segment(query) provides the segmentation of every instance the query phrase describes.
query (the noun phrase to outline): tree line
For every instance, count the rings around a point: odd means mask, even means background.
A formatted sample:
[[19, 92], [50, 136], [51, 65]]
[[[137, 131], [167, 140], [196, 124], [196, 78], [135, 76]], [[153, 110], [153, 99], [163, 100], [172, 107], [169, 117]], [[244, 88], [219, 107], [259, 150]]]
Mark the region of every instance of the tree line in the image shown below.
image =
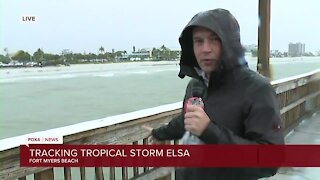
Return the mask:
[[[42, 64], [44, 63], [52, 65], [64, 64], [64, 65], [68, 64], [89, 63], [114, 62], [125, 61], [130, 61], [131, 56], [139, 56], [139, 53], [134, 54], [135, 52], [131, 53], [127, 53], [127, 51], [115, 51], [113, 48], [111, 52], [106, 52], [104, 48], [105, 47], [101, 46], [96, 53], [74, 53], [66, 48], [59, 54], [46, 53], [39, 47], [32, 55], [28, 52], [23, 50], [19, 50], [11, 55], [9, 53], [7, 48], [4, 49], [6, 55], [0, 55], [0, 62], [7, 64], [13, 60], [18, 61], [24, 64], [29, 62], [33, 62], [38, 64]], [[159, 48], [154, 48], [151, 50], [142, 49], [137, 52], [149, 52], [144, 56], [148, 56], [149, 60], [174, 60], [180, 58], [180, 51], [175, 51], [168, 48], [163, 45]], [[144, 60], [143, 56], [141, 60]]]

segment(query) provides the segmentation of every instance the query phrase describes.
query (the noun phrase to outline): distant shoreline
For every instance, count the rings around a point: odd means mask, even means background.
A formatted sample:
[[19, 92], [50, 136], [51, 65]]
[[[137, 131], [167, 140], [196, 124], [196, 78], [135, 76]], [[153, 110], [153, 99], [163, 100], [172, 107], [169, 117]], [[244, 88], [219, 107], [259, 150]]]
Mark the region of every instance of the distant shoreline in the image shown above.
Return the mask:
[[[179, 65], [179, 61], [131, 61], [129, 62], [125, 62], [103, 63], [96, 63], [74, 64], [70, 64], [70, 66], [66, 66], [62, 65], [56, 66], [34, 67], [0, 67], [0, 72], [7, 71], [27, 71], [25, 72], [32, 71], [39, 71], [37, 72], [49, 70], [58, 71], [63, 70], [61, 69], [71, 70], [75, 68], [78, 69], [85, 69], [101, 67], [108, 66], [126, 66], [134, 64], [144, 66], [159, 66], [170, 65], [174, 65], [178, 66]], [[297, 57], [275, 58], [270, 58], [270, 62], [297, 62], [303, 60], [320, 60], [320, 56], [313, 56], [311, 57], [305, 56], [301, 57]], [[245, 57], [247, 61], [252, 63], [257, 61], [257, 57], [245, 56], [247, 57]]]
[[46, 75], [57, 74], [76, 73], [99, 72], [103, 71], [107, 71], [111, 69], [124, 69], [128, 68], [129, 69], [135, 66], [171, 66], [169, 65], [175, 66], [175, 67], [179, 65], [179, 61], [157, 61], [159, 62], [151, 61], [146, 61], [142, 62], [120, 63], [105, 63], [93, 64], [95, 63], [89, 64], [73, 64], [69, 66], [55, 66], [35, 67], [31, 67], [9, 68], [0, 68], [0, 77], [3, 78], [14, 78], [19, 77], [23, 74], [25, 76], [31, 76]]
[[[105, 65], [122, 64], [129, 64], [133, 63], [142, 64], [159, 65], [169, 65], [179, 63], [179, 61], [132, 61], [128, 62], [121, 62], [103, 63], [86, 63], [70, 64], [69, 66], [89, 65]], [[64, 65], [46, 66], [42, 67], [36, 66], [24, 66], [18, 65], [20, 66], [0, 66], [0, 69], [8, 69], [25, 68], [39, 68], [54, 67], [69, 67]]]
[[172, 65], [179, 64], [179, 61], [134, 61], [130, 62], [126, 62], [108, 63], [94, 63], [76, 64], [70, 64], [70, 66], [59, 65], [57, 66], [47, 66], [41, 67], [37, 66], [31, 67], [24, 67], [26, 66], [20, 67], [22, 66], [16, 67], [11, 67], [13, 66], [7, 67], [0, 67], [0, 71], [10, 70], [21, 69], [30, 70], [34, 69], [38, 70], [47, 69], [51, 69], [60, 68], [67, 69], [75, 67], [82, 67], [93, 66], [91, 67], [98, 66], [115, 66], [122, 65], [135, 64], [145, 66], [155, 66], [168, 65]]

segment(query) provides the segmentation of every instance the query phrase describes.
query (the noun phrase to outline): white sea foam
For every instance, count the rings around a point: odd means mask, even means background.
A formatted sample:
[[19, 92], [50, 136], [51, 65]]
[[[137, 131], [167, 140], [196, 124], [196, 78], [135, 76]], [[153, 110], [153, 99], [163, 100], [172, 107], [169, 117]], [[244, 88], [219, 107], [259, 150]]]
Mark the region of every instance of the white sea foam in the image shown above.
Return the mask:
[[115, 73], [104, 73], [102, 74], [94, 74], [91, 76], [96, 77], [114, 77], [115, 75]]
[[0, 83], [5, 83], [18, 82], [25, 81], [40, 80], [57, 79], [64, 79], [77, 77], [77, 75], [73, 74], [61, 74], [59, 75], [52, 75], [36, 76], [19, 77], [8, 78], [4, 79], [0, 79]]
[[135, 74], [149, 74], [150, 72], [151, 71], [142, 70], [133, 72]]

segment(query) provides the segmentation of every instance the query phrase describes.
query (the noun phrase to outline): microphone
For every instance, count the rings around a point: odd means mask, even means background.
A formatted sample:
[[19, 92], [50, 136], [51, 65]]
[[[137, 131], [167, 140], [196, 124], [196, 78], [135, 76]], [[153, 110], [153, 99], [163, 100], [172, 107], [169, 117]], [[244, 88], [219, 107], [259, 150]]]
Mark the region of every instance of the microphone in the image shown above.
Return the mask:
[[187, 112], [187, 109], [188, 105], [196, 105], [202, 107], [204, 110], [204, 105], [202, 97], [203, 97], [204, 93], [204, 86], [200, 81], [196, 81], [193, 85], [192, 90], [191, 88], [191, 92], [192, 96], [188, 99], [185, 102], [184, 111]]
[[192, 91], [191, 89], [192, 93], [192, 96], [195, 97], [200, 97], [202, 98], [204, 93], [205, 87], [204, 89], [204, 84], [202, 82], [198, 81], [194, 82], [194, 83], [192, 87]]
[[[202, 99], [202, 98], [204, 94], [204, 90], [205, 90], [204, 86], [201, 82], [197, 81], [193, 84], [193, 86], [191, 90], [192, 97], [191, 97], [185, 101], [184, 111], [187, 112], [187, 109], [188, 105], [194, 105], [202, 107], [204, 110], [204, 103]], [[182, 144], [204, 144], [199, 138], [188, 131], [187, 130], [182, 138]]]

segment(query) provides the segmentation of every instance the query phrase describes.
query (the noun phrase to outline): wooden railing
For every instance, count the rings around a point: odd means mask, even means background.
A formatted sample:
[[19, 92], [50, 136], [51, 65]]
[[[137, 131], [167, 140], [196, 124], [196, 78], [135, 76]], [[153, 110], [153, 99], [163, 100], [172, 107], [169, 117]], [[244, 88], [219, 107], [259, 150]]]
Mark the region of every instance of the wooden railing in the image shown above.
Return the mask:
[[312, 72], [292, 77], [278, 80], [271, 82], [276, 91], [280, 106], [281, 119], [285, 128], [285, 133], [290, 132], [300, 121], [303, 116], [308, 114], [316, 110], [319, 110], [320, 106], [320, 69], [319, 69]]
[[[5, 179], [18, 179], [20, 180], [27, 179], [32, 175], [34, 180], [45, 179], [63, 179], [67, 180], [72, 179], [98, 179], [96, 180], [109, 179], [170, 179], [171, 170], [167, 168], [132, 168], [128, 167], [114, 168], [95, 167], [94, 169], [90, 168], [58, 168], [44, 167], [38, 168], [24, 167], [20, 167], [19, 145], [24, 143], [26, 137], [32, 135], [63, 135], [64, 144], [148, 144], [147, 138], [148, 132], [142, 129], [142, 125], [147, 125], [153, 127], [158, 127], [169, 121], [181, 113], [182, 102], [162, 106], [105, 118], [64, 127], [1, 140], [0, 141], [0, 180]], [[320, 109], [320, 69], [309, 73], [271, 82], [278, 96], [281, 110], [281, 116], [286, 132], [288, 132], [306, 115], [312, 112]], [[176, 144], [179, 142], [167, 142], [172, 144]]]

